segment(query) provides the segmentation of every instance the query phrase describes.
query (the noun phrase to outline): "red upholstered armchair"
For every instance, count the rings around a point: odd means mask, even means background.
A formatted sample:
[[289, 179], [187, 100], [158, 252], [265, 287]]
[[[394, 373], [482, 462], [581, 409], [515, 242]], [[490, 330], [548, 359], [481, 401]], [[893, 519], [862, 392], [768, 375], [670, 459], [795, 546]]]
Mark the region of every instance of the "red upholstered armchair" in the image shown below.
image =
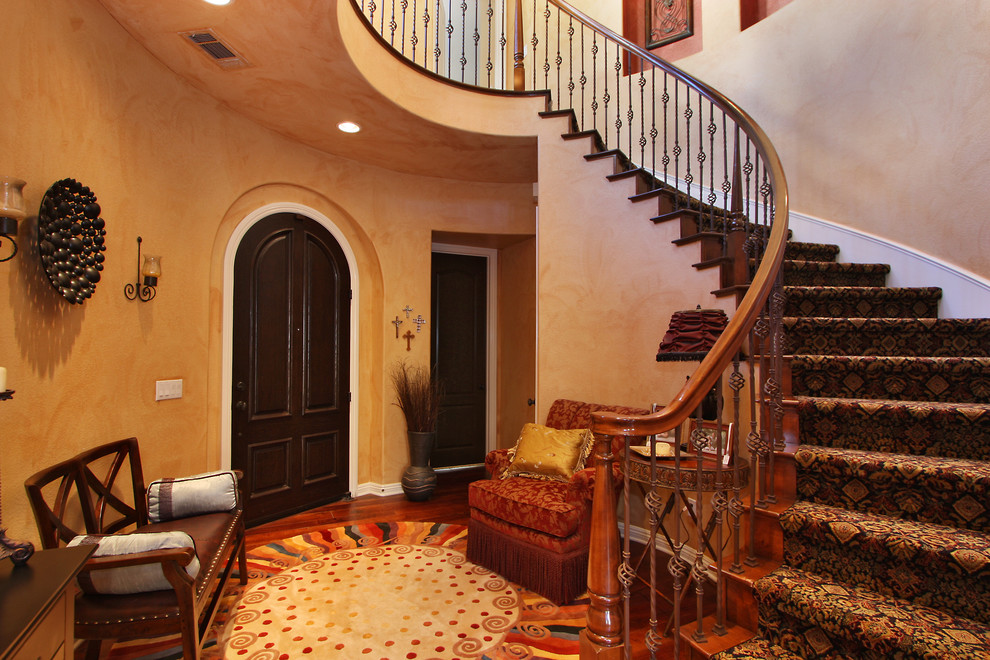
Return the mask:
[[[468, 559], [493, 571], [559, 604], [569, 603], [586, 590], [594, 474], [593, 464], [576, 472], [569, 482], [541, 480], [523, 476], [502, 477], [510, 463], [509, 449], [499, 449], [488, 453], [485, 464], [491, 479], [473, 482], [469, 487], [470, 514], [467, 553]], [[547, 414], [546, 426], [557, 429], [588, 429], [591, 424], [591, 413], [598, 410], [637, 415], [649, 414], [649, 410], [557, 399]]]

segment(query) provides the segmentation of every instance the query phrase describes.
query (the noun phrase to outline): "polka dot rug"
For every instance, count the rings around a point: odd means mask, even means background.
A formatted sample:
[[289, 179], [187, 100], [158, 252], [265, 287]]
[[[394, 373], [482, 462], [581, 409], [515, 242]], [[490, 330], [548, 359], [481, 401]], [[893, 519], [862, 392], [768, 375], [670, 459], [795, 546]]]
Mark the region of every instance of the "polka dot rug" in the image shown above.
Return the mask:
[[[463, 558], [468, 530], [460, 525], [402, 522], [353, 525], [326, 529], [274, 542], [248, 552], [249, 583], [243, 587], [235, 582], [228, 590], [202, 653], [203, 660], [287, 660], [295, 658], [418, 660], [473, 658], [493, 660], [497, 658], [562, 660], [578, 658], [578, 634], [585, 624], [586, 598], [561, 607]], [[155, 660], [182, 657], [176, 639], [138, 640], [114, 646], [110, 658]]]

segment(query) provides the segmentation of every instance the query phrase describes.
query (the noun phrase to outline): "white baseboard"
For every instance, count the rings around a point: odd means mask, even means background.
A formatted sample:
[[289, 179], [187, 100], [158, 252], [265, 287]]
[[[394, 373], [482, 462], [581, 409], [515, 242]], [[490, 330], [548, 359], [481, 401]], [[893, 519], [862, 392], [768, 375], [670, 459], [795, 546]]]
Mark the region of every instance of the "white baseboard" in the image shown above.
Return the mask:
[[367, 482], [358, 485], [357, 489], [353, 494], [354, 498], [364, 495], [388, 496], [402, 494], [401, 483], [381, 484], [371, 482]]

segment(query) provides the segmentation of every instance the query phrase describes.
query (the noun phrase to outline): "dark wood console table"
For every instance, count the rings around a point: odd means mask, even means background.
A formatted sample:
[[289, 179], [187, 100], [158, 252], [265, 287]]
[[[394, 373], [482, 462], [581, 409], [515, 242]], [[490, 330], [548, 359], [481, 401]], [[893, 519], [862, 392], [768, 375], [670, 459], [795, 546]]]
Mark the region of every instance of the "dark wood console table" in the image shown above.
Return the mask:
[[74, 579], [97, 546], [80, 546], [76, 547], [37, 551], [24, 566], [16, 566], [5, 560], [0, 567], [0, 660], [35, 660], [39, 658], [72, 660], [74, 651], [74, 614], [75, 584]]

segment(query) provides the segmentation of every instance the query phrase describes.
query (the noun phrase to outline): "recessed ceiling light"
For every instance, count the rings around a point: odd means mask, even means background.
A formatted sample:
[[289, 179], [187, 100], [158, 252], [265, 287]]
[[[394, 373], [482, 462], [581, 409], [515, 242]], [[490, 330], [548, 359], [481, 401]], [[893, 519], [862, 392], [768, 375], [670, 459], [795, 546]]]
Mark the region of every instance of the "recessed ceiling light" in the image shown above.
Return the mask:
[[233, 0], [203, 0], [209, 4], [219, 6], [223, 6], [231, 4]]
[[355, 133], [360, 132], [361, 128], [358, 124], [349, 121], [345, 121], [338, 124], [337, 128], [343, 132], [348, 133]]

